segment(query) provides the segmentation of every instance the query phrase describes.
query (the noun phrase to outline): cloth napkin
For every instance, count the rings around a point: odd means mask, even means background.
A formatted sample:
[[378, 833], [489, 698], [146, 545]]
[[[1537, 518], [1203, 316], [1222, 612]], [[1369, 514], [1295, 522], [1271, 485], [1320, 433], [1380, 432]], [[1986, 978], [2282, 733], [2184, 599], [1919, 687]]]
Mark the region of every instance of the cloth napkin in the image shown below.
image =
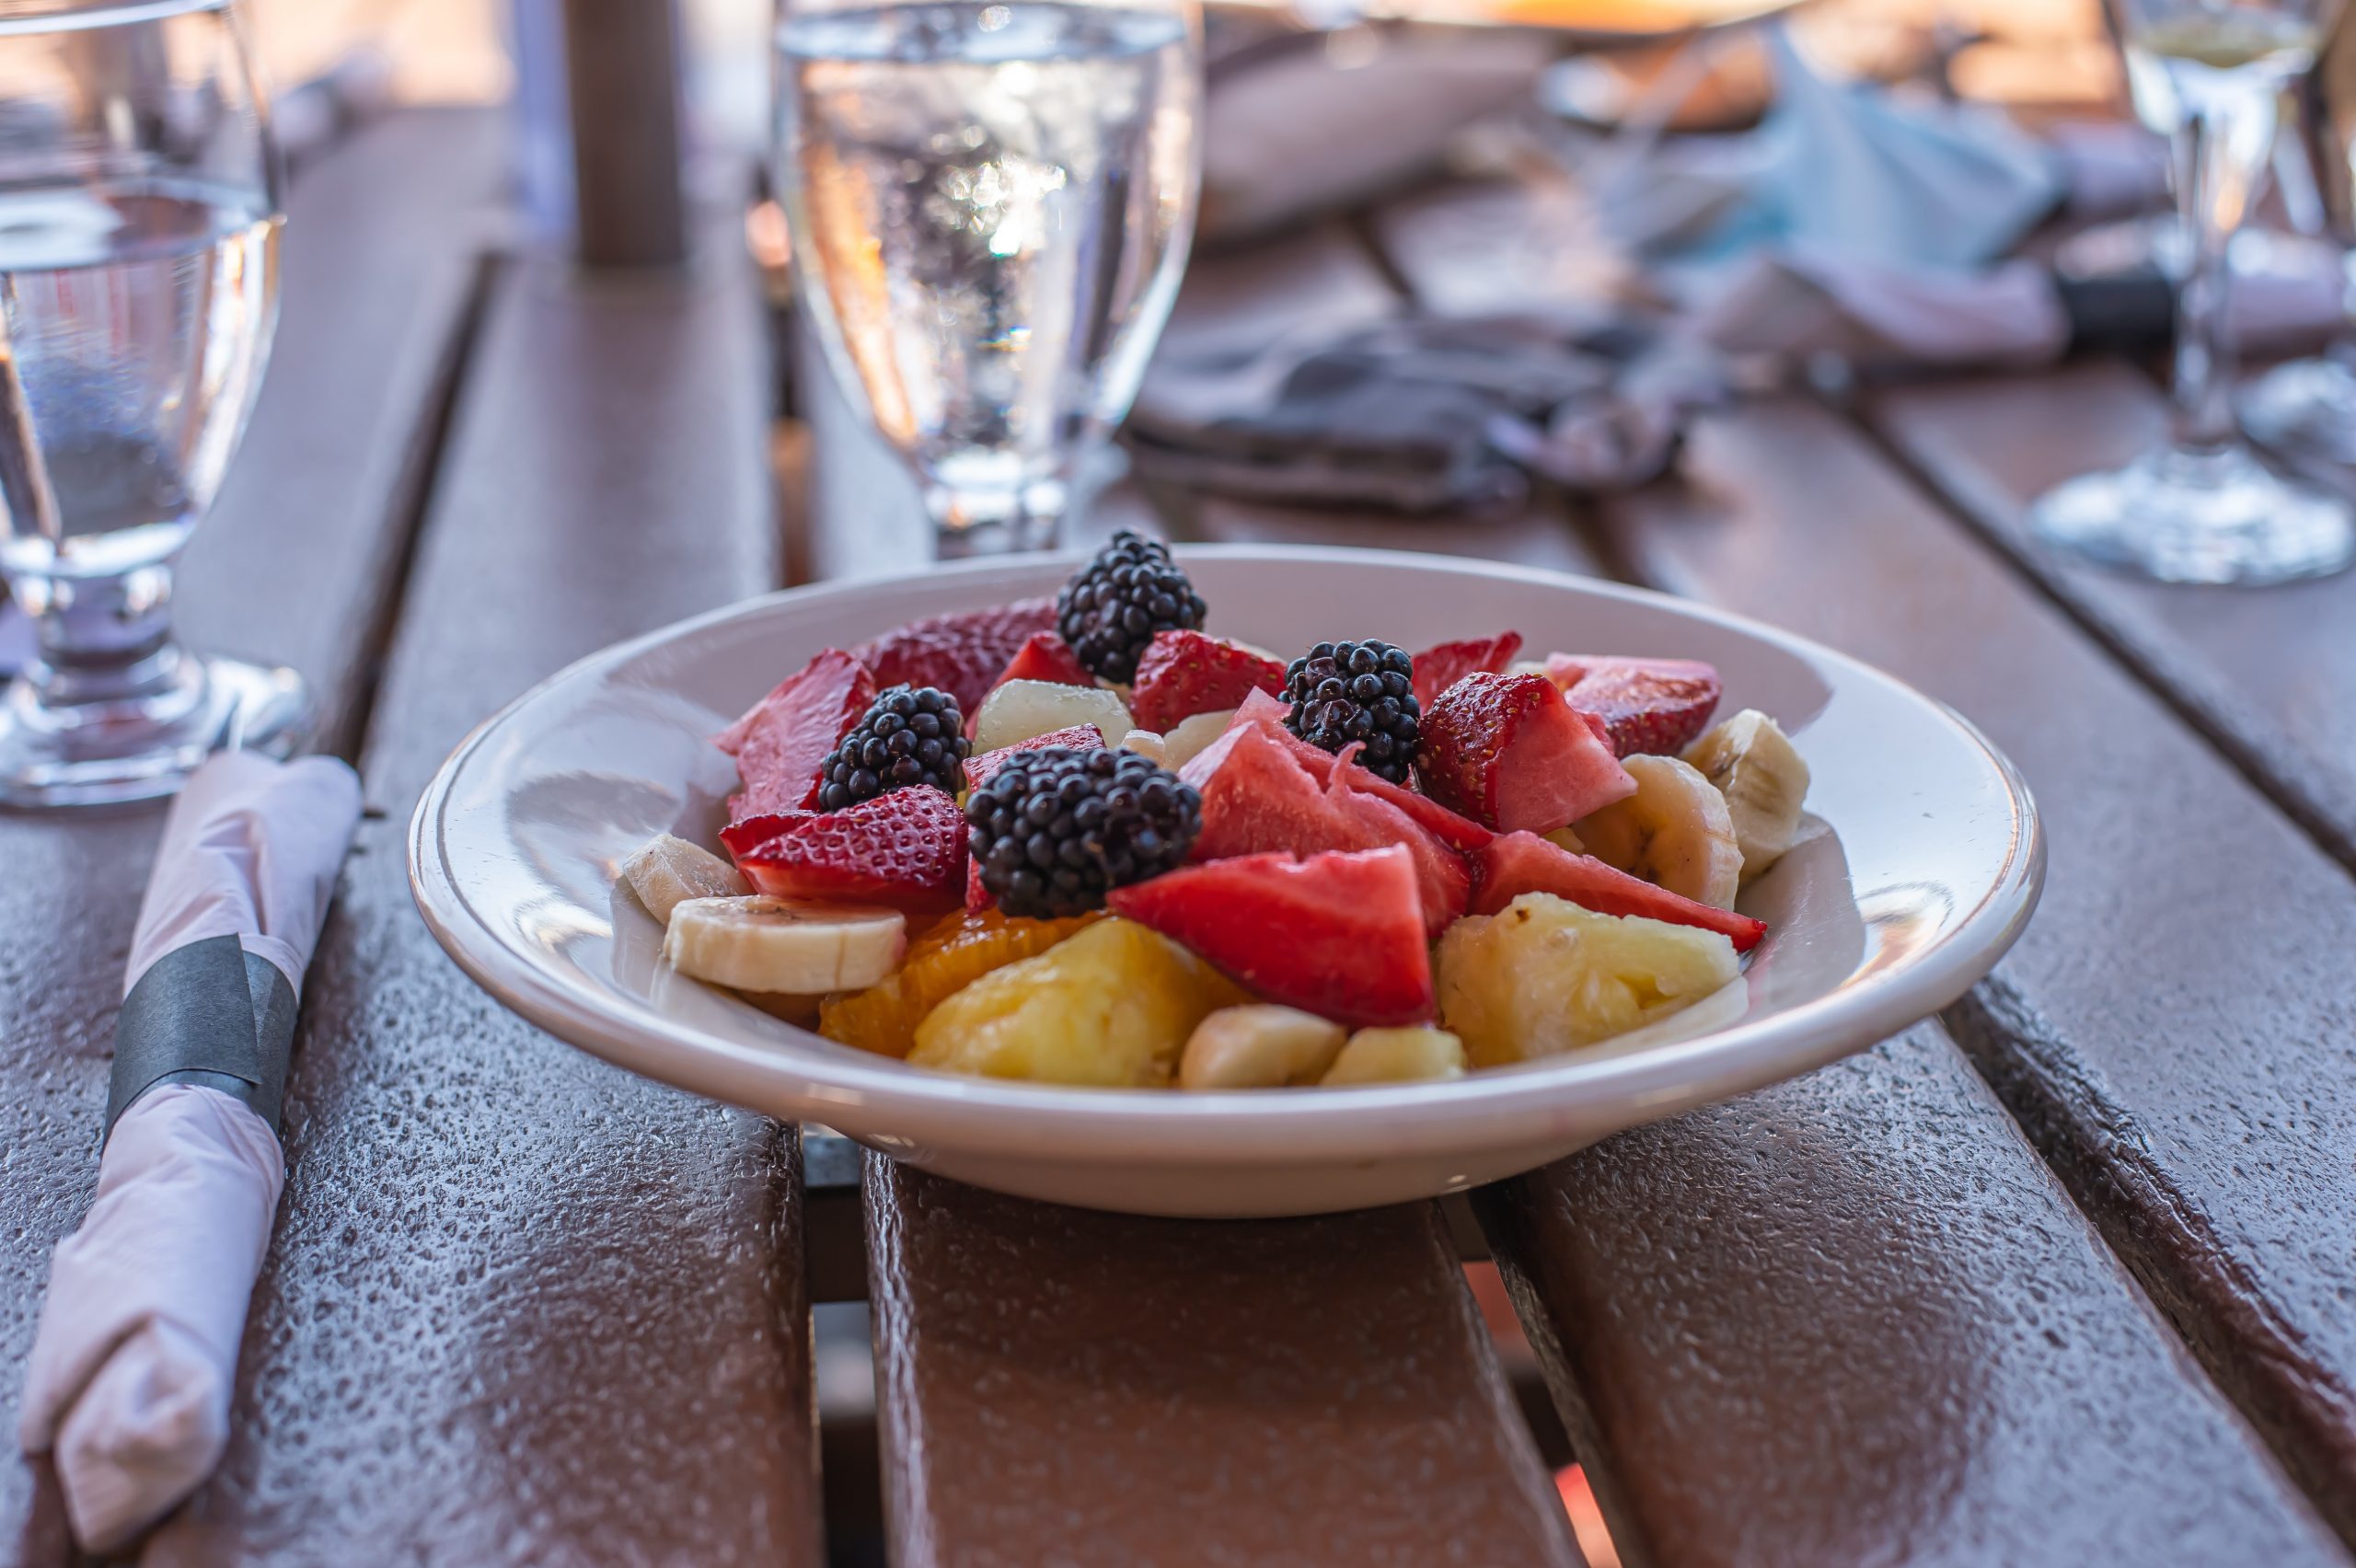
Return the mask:
[[1534, 474], [1576, 489], [1613, 489], [1643, 482], [1663, 471], [1689, 414], [1717, 398], [1721, 386], [1713, 366], [1664, 352], [1638, 327], [1586, 331], [1543, 316], [1385, 319], [1238, 355], [1164, 353], [1123, 433], [1143, 473], [1224, 493], [1296, 503], [1370, 506], [1413, 513], [1497, 504], [1525, 493]]
[[275, 1125], [293, 1007], [361, 809], [359, 781], [342, 762], [318, 756], [283, 764], [249, 753], [214, 756], [191, 776], [171, 807], [137, 923], [125, 974], [126, 1016], [182, 999], [139, 985], [159, 963], [158, 983], [193, 972], [179, 954], [226, 959], [275, 996], [277, 975], [288, 986], [283, 1009], [253, 1014], [262, 1067], [255, 1083], [209, 1071], [174, 1071], [167, 1081], [125, 1084], [127, 1026], [119, 1029], [116, 1097], [129, 1096], [103, 1145], [96, 1198], [79, 1230], [58, 1244], [27, 1378], [17, 1435], [27, 1453], [53, 1451], [71, 1527], [85, 1549], [106, 1552], [125, 1544], [188, 1494], [215, 1467], [225, 1447], [236, 1364], [253, 1283], [266, 1251], [285, 1170]]

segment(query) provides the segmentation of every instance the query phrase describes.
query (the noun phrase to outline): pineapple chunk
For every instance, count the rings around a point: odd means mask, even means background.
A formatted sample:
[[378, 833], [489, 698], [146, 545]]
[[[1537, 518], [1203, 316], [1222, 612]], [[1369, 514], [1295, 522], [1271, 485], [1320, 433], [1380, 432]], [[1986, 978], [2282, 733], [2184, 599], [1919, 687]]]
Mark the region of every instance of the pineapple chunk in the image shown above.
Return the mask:
[[1737, 977], [1739, 964], [1729, 939], [1716, 932], [1646, 919], [1600, 915], [1552, 894], [1528, 893], [1493, 917], [1467, 917], [1448, 930], [1438, 950], [1438, 986], [1442, 1020], [1462, 1040], [1475, 1066], [1498, 1066], [1589, 1045], [1668, 1016], [1717, 991]]
[[1322, 1087], [1453, 1078], [1465, 1075], [1468, 1057], [1462, 1042], [1452, 1032], [1426, 1026], [1362, 1029], [1353, 1034], [1320, 1082]]
[[1169, 1084], [1189, 1035], [1208, 1013], [1250, 999], [1240, 989], [1178, 944], [1134, 922], [1107, 917], [1038, 955], [996, 970], [945, 998], [918, 1025], [908, 1060], [916, 1065], [983, 1076], [1106, 1087], [1150, 1087]]
[[972, 749], [977, 755], [1065, 728], [1091, 723], [1113, 746], [1137, 727], [1120, 695], [1103, 688], [1017, 679], [1003, 683], [989, 693], [977, 713]]

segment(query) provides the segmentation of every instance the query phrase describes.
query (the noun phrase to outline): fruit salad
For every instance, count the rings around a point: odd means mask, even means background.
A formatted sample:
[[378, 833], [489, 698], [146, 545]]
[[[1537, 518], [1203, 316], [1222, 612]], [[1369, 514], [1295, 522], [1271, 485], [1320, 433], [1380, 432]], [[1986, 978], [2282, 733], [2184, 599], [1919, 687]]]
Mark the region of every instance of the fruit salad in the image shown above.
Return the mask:
[[822, 651], [714, 739], [741, 778], [717, 847], [661, 836], [624, 861], [621, 877], [665, 929], [666, 962], [845, 1045], [944, 1071], [1072, 1085], [1187, 1090], [1302, 1088], [1437, 1079], [1590, 1047], [1676, 1013], [1733, 982], [1767, 928], [1735, 907], [1739, 891], [1793, 847], [1808, 783], [1808, 767], [1771, 715], [1748, 709], [1719, 719], [1719, 674], [1703, 663], [1551, 651], [1533, 659], [1509, 628], [1414, 652], [1372, 634], [1282, 655], [1205, 630], [1211, 608], [1161, 544], [1124, 531], [1051, 598], [914, 621], [856, 649]]

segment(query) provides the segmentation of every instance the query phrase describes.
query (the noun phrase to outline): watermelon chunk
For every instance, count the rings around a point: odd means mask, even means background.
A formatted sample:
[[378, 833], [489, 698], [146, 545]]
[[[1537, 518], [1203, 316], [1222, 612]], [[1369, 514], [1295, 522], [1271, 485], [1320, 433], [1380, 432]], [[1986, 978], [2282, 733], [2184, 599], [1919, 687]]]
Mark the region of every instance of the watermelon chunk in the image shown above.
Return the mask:
[[1682, 897], [1588, 856], [1575, 855], [1534, 833], [1516, 832], [1501, 836], [1472, 858], [1473, 891], [1469, 912], [1478, 915], [1494, 915], [1520, 894], [1534, 892], [1556, 895], [1601, 915], [1644, 917], [1717, 931], [1728, 937], [1738, 952], [1756, 947], [1768, 928], [1760, 920]]
[[1263, 997], [1357, 1027], [1401, 1026], [1430, 1020], [1435, 1007], [1429, 958], [1411, 856], [1400, 847], [1368, 851], [1255, 855], [1194, 865], [1111, 893], [1111, 910], [1176, 940]]

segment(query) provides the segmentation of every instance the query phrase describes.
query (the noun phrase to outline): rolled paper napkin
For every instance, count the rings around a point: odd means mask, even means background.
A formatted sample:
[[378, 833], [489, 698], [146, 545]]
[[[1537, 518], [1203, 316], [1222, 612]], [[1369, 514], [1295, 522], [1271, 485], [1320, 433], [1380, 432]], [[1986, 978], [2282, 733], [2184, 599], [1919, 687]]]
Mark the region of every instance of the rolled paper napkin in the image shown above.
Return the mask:
[[359, 783], [348, 766], [326, 757], [280, 763], [248, 753], [217, 755], [192, 774], [170, 809], [133, 939], [96, 1198], [79, 1230], [58, 1244], [27, 1378], [18, 1437], [27, 1453], [53, 1451], [72, 1528], [85, 1549], [107, 1552], [125, 1544], [185, 1497], [216, 1465], [225, 1447], [238, 1343], [284, 1178], [277, 1125], [298, 992], [361, 809]]

